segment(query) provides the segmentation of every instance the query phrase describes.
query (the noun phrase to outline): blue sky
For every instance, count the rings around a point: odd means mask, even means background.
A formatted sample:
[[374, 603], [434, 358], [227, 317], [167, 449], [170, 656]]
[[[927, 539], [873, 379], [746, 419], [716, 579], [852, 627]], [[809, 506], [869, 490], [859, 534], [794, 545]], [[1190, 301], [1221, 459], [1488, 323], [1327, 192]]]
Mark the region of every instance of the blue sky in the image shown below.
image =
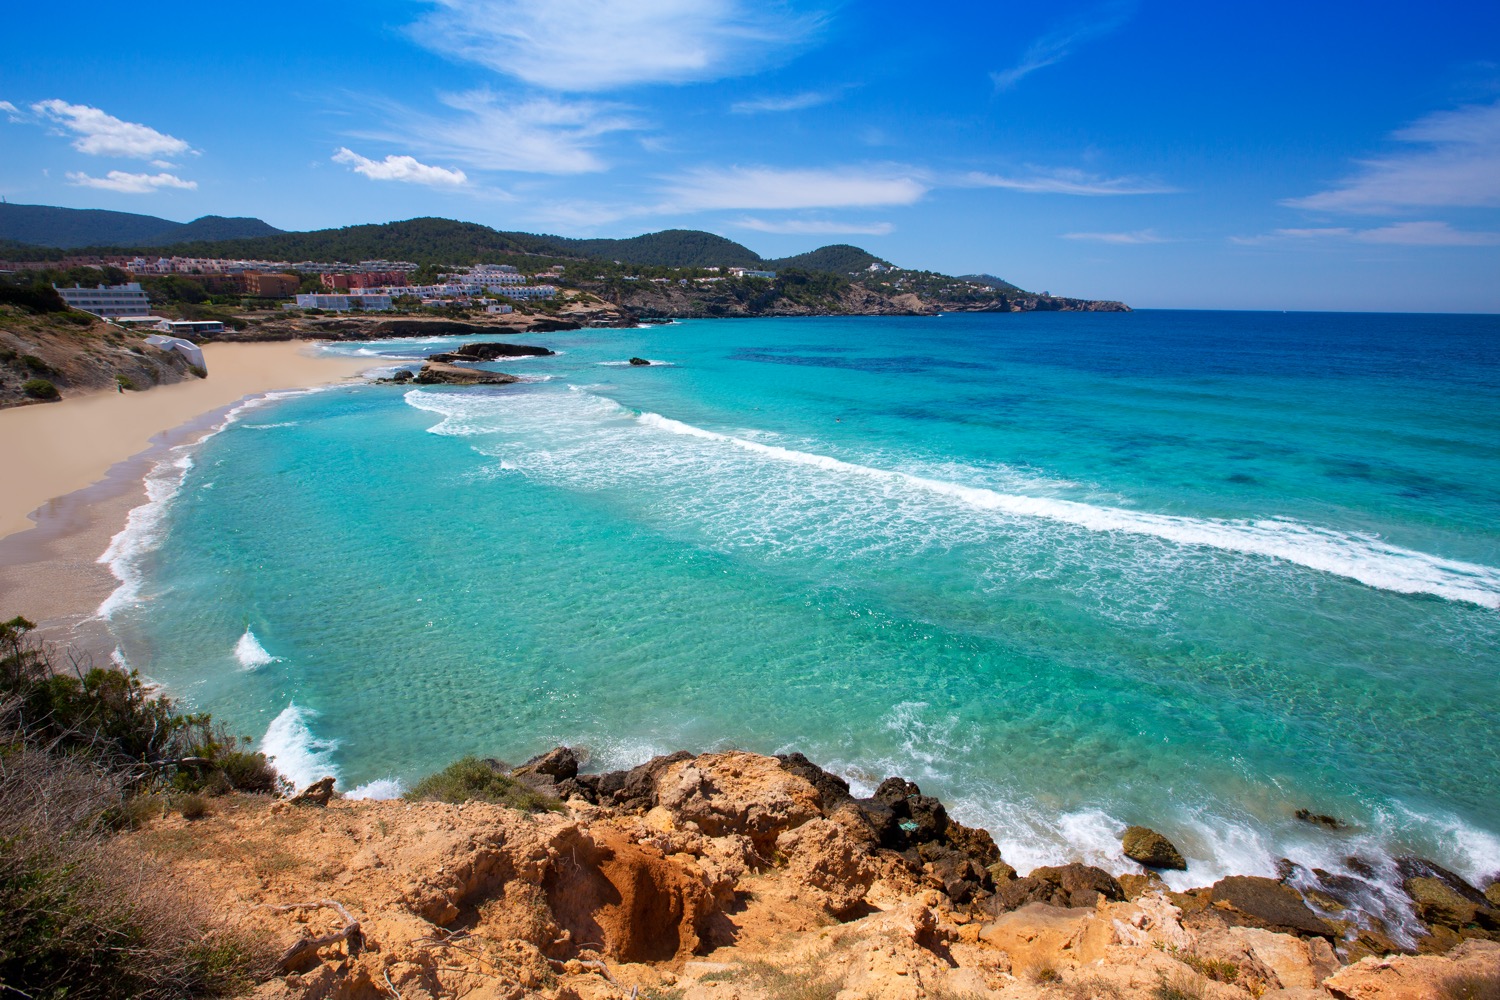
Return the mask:
[[308, 6], [74, 3], [64, 25], [42, 4], [9, 10], [0, 76], [0, 193], [16, 202], [135, 211], [184, 221], [204, 214], [253, 215], [289, 230], [436, 215], [535, 232], [619, 237], [670, 227], [710, 229], [772, 257], [850, 241], [904, 266], [996, 274], [1037, 291], [1122, 299], [1136, 306], [1500, 312], [1500, 5], [1492, 3], [1222, 4], [1151, 2], [944, 4], [753, 2], [746, 0], [407, 0], [328, 1]]

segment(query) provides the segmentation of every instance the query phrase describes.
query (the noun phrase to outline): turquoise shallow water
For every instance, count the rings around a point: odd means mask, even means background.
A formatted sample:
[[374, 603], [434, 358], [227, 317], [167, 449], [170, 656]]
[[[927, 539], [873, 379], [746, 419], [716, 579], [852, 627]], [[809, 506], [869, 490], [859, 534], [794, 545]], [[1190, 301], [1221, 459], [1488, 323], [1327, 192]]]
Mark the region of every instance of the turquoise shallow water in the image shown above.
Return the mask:
[[[467, 752], [518, 760], [560, 742], [589, 747], [598, 766], [625, 766], [671, 748], [797, 749], [867, 786], [900, 772], [992, 831], [1017, 867], [1078, 856], [1122, 870], [1117, 831], [1131, 821], [1163, 829], [1193, 861], [1185, 884], [1230, 872], [1270, 873], [1278, 856], [1338, 869], [1344, 856], [1422, 851], [1478, 879], [1500, 868], [1500, 318], [1140, 312], [927, 318], [719, 321], [530, 337], [560, 354], [492, 365], [536, 380], [498, 390], [353, 386], [281, 397], [238, 413], [223, 430], [154, 473], [156, 504], [138, 511], [114, 555], [126, 586], [110, 606], [124, 658], [181, 696], [263, 741], [299, 781], [332, 770], [346, 788], [385, 793]], [[390, 365], [461, 341], [339, 345]], [[1343, 817], [1354, 829], [1332, 835], [1291, 818], [1301, 806]], [[666, 362], [645, 369], [621, 364], [633, 354]]]

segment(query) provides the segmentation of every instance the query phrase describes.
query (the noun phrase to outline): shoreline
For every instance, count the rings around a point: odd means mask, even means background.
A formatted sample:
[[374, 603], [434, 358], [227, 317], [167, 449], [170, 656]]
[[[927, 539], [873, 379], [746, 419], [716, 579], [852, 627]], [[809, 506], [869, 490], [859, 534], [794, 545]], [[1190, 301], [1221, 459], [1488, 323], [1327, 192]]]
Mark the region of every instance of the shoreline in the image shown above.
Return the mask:
[[8, 443], [8, 474], [0, 491], [0, 619], [23, 615], [37, 622], [40, 637], [72, 646], [98, 666], [114, 645], [95, 610], [121, 583], [100, 559], [133, 510], [147, 501], [146, 477], [172, 449], [195, 443], [214, 430], [234, 408], [267, 394], [335, 384], [375, 367], [374, 359], [316, 356], [306, 352], [310, 342], [204, 345], [210, 378], [157, 387], [138, 393], [96, 392], [70, 397], [58, 403], [0, 410], [0, 433]]

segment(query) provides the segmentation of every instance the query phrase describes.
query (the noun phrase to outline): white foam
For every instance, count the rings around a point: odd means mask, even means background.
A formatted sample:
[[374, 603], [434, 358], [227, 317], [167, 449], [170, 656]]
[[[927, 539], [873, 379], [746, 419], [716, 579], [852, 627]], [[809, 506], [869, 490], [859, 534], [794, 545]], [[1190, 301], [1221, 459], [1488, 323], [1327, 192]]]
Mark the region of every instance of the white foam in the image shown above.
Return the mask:
[[278, 661], [281, 659], [268, 653], [248, 626], [244, 633], [237, 642], [234, 651], [236, 659], [244, 670], [254, 670]]
[[360, 785], [345, 793], [345, 798], [352, 799], [387, 800], [400, 798], [405, 792], [405, 788], [399, 780], [391, 777], [373, 780]]
[[244, 429], [264, 430], [295, 427], [299, 425], [300, 421], [286, 421], [284, 422], [254, 424], [241, 424]]
[[[613, 367], [632, 367], [631, 362], [627, 360], [623, 361], [606, 361], [596, 363], [602, 366]], [[634, 365], [633, 367], [667, 366], [670, 367], [676, 365], [670, 362], [651, 359], [644, 359], [650, 363], [644, 366]]]
[[338, 770], [332, 762], [332, 754], [339, 745], [337, 741], [321, 739], [315, 736], [309, 726], [309, 720], [315, 718], [318, 713], [291, 703], [271, 722], [257, 749], [265, 755], [278, 772], [300, 790], [327, 776], [338, 777]]
[[838, 473], [910, 486], [957, 500], [976, 510], [1061, 522], [1096, 532], [1116, 532], [1155, 537], [1174, 543], [1273, 558], [1358, 581], [1374, 588], [1409, 594], [1423, 593], [1500, 610], [1500, 569], [1431, 555], [1389, 544], [1370, 534], [1341, 532], [1282, 518], [1251, 520], [1206, 519], [1142, 512], [1060, 499], [1017, 495], [872, 467], [714, 432], [646, 411], [639, 416], [640, 423], [681, 435], [723, 443], [776, 460]]

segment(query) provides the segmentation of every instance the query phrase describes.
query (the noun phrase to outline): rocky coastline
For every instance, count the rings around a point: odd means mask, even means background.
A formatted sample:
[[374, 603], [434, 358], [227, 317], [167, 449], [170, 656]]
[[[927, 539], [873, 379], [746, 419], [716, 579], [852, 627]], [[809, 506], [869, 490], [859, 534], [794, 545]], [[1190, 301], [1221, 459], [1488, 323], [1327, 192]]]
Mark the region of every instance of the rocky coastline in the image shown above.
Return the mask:
[[[940, 801], [901, 777], [887, 778], [868, 798], [800, 754], [673, 753], [628, 770], [589, 774], [581, 754], [561, 746], [514, 769], [478, 760], [523, 808], [476, 800], [351, 801], [333, 795], [331, 778], [291, 801], [239, 795], [220, 798], [205, 819], [164, 817], [127, 836], [238, 919], [276, 940], [284, 955], [278, 974], [256, 990], [259, 997], [426, 997], [720, 1000], [899, 998], [1352, 998], [1493, 996], [1450, 991], [1454, 983], [1500, 984], [1500, 883], [1481, 890], [1428, 860], [1401, 859], [1401, 885], [1424, 932], [1412, 946], [1357, 906], [1358, 882], [1286, 863], [1282, 879], [1235, 875], [1187, 892], [1173, 892], [1152, 871], [1182, 863], [1169, 841], [1144, 827], [1121, 831], [1127, 853], [1148, 865], [1142, 873], [1117, 875], [1078, 862], [1017, 873], [986, 831], [954, 821]], [[307, 898], [339, 904], [345, 916], [330, 907], [286, 908]], [[359, 940], [337, 932], [356, 920]]]

